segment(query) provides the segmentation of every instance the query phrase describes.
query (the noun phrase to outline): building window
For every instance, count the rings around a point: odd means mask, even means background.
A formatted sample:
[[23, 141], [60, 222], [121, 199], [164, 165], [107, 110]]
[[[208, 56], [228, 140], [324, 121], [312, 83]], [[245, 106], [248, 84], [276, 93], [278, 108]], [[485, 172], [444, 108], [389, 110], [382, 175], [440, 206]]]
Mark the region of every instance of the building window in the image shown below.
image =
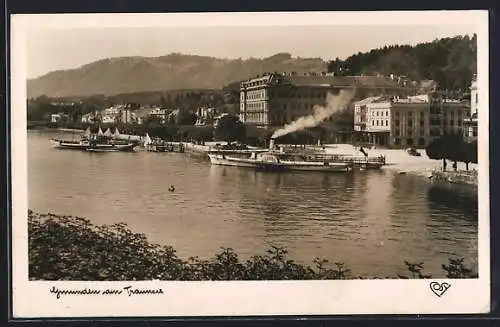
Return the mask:
[[425, 146], [425, 139], [423, 138], [419, 138], [418, 143], [419, 146]]
[[409, 126], [410, 126], [414, 125], [412, 124], [412, 120], [410, 118], [407, 122], [408, 127]]
[[379, 112], [377, 110], [376, 115], [377, 116], [379, 116]]
[[388, 126], [388, 122], [390, 121], [386, 120], [385, 122], [386, 122], [385, 126]]
[[375, 123], [373, 119], [372, 122], [372, 126], [375, 126]]
[[452, 119], [450, 119], [450, 125], [453, 126], [454, 124], [454, 120]]
[[412, 138], [408, 138], [406, 141], [407, 145], [412, 146], [413, 144], [413, 139]]
[[395, 144], [398, 145], [400, 144], [400, 139], [399, 138], [395, 138]]
[[458, 127], [459, 126], [462, 126], [462, 121], [460, 118], [457, 122]]
[[379, 126], [379, 120], [377, 120], [376, 123], [377, 126]]
[[475, 97], [475, 103], [478, 103], [478, 95], [476, 92]]
[[395, 114], [396, 117], [399, 117], [399, 111], [396, 111]]
[[407, 132], [408, 137], [409, 136], [412, 136], [413, 133], [411, 132], [413, 132], [410, 128]]

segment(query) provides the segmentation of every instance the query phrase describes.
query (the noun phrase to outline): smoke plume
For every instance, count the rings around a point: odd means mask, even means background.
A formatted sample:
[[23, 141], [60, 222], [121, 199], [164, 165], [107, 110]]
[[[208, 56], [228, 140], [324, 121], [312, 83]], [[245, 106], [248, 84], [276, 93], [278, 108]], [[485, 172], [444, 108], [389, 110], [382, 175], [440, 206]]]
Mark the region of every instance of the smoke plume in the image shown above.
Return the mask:
[[324, 121], [337, 112], [346, 108], [351, 102], [355, 94], [354, 90], [341, 90], [338, 95], [327, 94], [327, 102], [326, 106], [315, 105], [313, 109], [315, 111], [310, 115], [301, 117], [294, 121], [277, 130], [273, 133], [272, 138], [277, 138], [288, 134], [317, 126]]

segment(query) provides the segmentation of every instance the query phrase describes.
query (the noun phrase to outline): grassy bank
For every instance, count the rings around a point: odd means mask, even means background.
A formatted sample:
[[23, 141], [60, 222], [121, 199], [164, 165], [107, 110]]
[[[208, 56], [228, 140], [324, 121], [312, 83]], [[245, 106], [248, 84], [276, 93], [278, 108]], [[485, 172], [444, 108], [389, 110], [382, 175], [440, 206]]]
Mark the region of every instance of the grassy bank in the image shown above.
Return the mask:
[[[98, 226], [92, 224], [87, 218], [46, 214], [40, 214], [28, 211], [29, 241], [29, 275], [31, 280], [99, 280], [103, 281], [138, 280], [300, 280], [327, 279], [360, 279], [341, 262], [332, 263], [320, 258], [315, 258], [309, 266], [299, 264], [288, 258], [286, 248], [273, 247], [264, 254], [254, 256], [243, 262], [231, 248], [224, 248], [207, 261], [194, 256], [185, 260], [178, 257], [174, 248], [150, 243], [143, 234], [133, 233], [124, 223]], [[476, 278], [477, 274], [464, 264], [464, 258], [451, 258], [448, 263], [441, 265], [448, 278]], [[432, 278], [424, 273], [424, 263], [415, 263], [405, 261], [401, 264], [406, 266], [409, 273], [405, 276], [374, 276], [374, 278]]]

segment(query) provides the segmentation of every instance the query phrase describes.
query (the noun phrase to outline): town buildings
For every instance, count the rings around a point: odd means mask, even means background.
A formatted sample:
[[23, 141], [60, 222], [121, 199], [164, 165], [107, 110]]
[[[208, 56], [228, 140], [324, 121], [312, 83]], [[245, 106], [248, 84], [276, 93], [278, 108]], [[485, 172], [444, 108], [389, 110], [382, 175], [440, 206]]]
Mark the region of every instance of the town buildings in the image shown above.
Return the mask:
[[59, 123], [65, 121], [71, 121], [71, 116], [65, 113], [56, 113], [54, 114], [50, 114], [50, 122], [53, 123]]
[[215, 119], [217, 115], [217, 111], [216, 108], [211, 108], [203, 107], [198, 109], [196, 112], [197, 119], [195, 125], [200, 126], [208, 125], [213, 124]]
[[447, 133], [463, 133], [464, 121], [468, 114], [469, 108], [467, 101], [450, 99], [438, 92], [434, 92], [427, 94], [407, 97], [403, 98], [382, 96], [366, 98], [354, 104], [354, 141], [358, 143], [384, 146], [396, 148], [418, 147], [422, 148], [426, 146], [435, 138]]
[[335, 94], [344, 89], [356, 89], [360, 94], [365, 93], [388, 94], [409, 95], [416, 91], [411, 86], [407, 86], [405, 81], [397, 81], [394, 77], [372, 76], [348, 76], [338, 77], [330, 73], [310, 73], [304, 74], [293, 73], [289, 74], [281, 73], [269, 73], [245, 81], [240, 84], [240, 119], [243, 123], [261, 126], [281, 126], [313, 112], [314, 105], [325, 105], [328, 92]]
[[468, 117], [464, 121], [464, 135], [466, 140], [470, 141], [477, 140], [478, 134], [478, 91], [477, 82], [475, 78], [471, 83], [470, 92], [470, 111]]

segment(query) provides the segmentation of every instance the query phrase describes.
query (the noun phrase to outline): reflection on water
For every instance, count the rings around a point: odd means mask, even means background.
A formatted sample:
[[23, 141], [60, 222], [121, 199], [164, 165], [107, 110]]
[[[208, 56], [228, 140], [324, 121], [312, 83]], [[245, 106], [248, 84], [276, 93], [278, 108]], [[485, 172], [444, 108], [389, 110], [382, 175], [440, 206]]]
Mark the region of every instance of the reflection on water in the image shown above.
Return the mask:
[[[345, 262], [355, 275], [384, 276], [406, 273], [403, 260], [424, 261], [427, 273], [442, 277], [441, 263], [446, 263], [449, 256], [463, 256], [470, 262], [477, 259], [477, 196], [434, 186], [425, 179], [385, 171], [342, 173], [270, 173], [232, 167], [211, 166], [206, 159], [195, 155], [168, 153], [108, 153], [96, 154], [52, 149], [47, 139], [51, 136], [36, 132], [28, 132], [29, 182], [29, 207], [37, 211], [85, 216], [97, 224], [126, 222], [134, 231], [144, 233], [154, 242], [173, 245], [183, 257], [196, 256], [207, 257], [216, 253], [221, 246], [234, 248], [243, 258], [262, 253], [271, 245], [288, 247], [291, 258], [303, 263], [311, 263], [314, 257], [323, 257], [333, 262]], [[169, 185], [175, 185], [175, 192], [167, 192]]]

